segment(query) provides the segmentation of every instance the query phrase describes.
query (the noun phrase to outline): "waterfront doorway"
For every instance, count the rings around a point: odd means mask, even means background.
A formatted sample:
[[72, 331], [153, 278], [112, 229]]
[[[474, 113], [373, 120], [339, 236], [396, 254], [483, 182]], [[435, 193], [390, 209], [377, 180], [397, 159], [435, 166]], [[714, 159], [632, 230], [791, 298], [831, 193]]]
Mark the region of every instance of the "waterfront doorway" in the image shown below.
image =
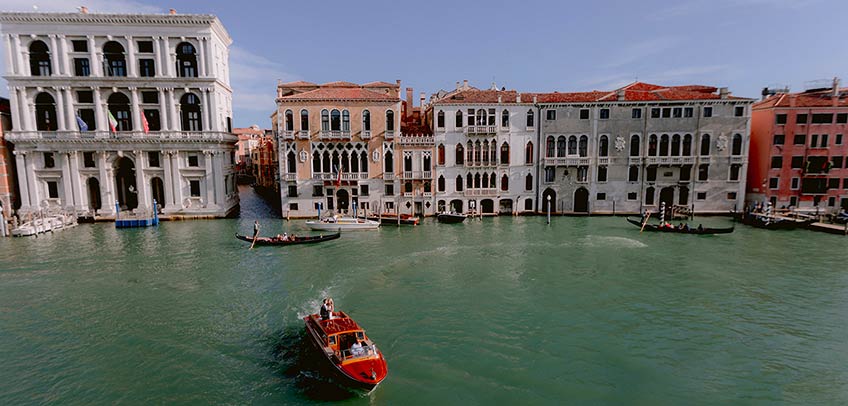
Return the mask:
[[574, 206], [573, 211], [577, 213], [589, 213], [589, 191], [585, 188], [581, 187], [576, 190], [574, 196]]
[[491, 199], [484, 199], [480, 202], [481, 208], [481, 213], [484, 214], [494, 214], [494, 201]]
[[87, 180], [88, 195], [89, 209], [95, 211], [100, 210], [102, 206], [101, 199], [99, 180], [96, 178], [92, 177]]
[[423, 202], [415, 202], [414, 205], [414, 215], [417, 216], [423, 216], [424, 214]]
[[126, 157], [121, 157], [116, 161], [115, 178], [118, 204], [122, 210], [132, 210], [138, 207], [136, 177], [136, 172], [133, 161]]
[[556, 192], [550, 188], [548, 188], [543, 192], [541, 206], [544, 214], [545, 213], [549, 212], [554, 213], [556, 212], [556, 207], [557, 201]]
[[164, 186], [162, 179], [158, 177], [153, 177], [151, 180], [151, 185], [152, 197], [156, 202], [159, 209], [163, 208], [165, 207]]
[[669, 210], [673, 207], [674, 203], [674, 187], [666, 187], [660, 190], [660, 203], [665, 203], [666, 209]]
[[463, 201], [458, 199], [457, 199], [450, 201], [450, 206], [449, 210], [458, 213], [463, 213]]
[[499, 203], [499, 213], [502, 214], [512, 214], [513, 210], [513, 201], [510, 199], [501, 199]]
[[343, 189], [339, 189], [336, 193], [337, 206], [339, 211], [347, 211], [349, 208], [349, 195], [347, 191]]

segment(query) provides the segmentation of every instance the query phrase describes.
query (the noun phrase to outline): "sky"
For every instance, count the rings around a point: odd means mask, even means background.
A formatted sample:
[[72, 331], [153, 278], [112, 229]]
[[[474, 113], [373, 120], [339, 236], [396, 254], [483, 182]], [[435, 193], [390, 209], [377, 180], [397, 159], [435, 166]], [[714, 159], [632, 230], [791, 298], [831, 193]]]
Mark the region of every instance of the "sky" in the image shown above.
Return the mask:
[[[454, 87], [457, 81], [468, 80], [471, 85], [485, 89], [493, 85], [528, 92], [611, 90], [636, 80], [665, 85], [702, 84], [729, 88], [733, 95], [758, 98], [763, 87], [789, 86], [793, 91], [803, 90], [811, 81], [841, 78], [848, 87], [848, 55], [846, 51], [848, 0], [701, 0], [509, 1], [381, 1], [363, 0], [283, 1], [38, 0], [2, 0], [0, 10], [9, 11], [57, 11], [74, 12], [79, 5], [86, 5], [91, 12], [166, 13], [172, 7], [179, 13], [216, 14], [233, 38], [230, 61], [235, 127], [254, 125], [269, 128], [277, 81], [304, 80], [319, 83], [341, 80], [359, 83], [402, 80], [402, 86], [414, 88], [416, 104], [420, 91], [429, 94]], [[5, 44], [0, 41], [0, 59], [5, 72]], [[5, 80], [0, 82], [0, 95], [9, 95]]]

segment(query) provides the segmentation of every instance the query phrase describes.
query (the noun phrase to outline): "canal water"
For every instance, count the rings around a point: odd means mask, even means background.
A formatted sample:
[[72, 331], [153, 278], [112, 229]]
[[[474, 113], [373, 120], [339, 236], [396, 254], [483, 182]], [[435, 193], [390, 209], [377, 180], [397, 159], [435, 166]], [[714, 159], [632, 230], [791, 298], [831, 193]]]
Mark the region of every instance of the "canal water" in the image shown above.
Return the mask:
[[[339, 240], [313, 246], [248, 248], [232, 234], [250, 232], [254, 219], [259, 219], [264, 233], [305, 233], [303, 221], [282, 221], [248, 189], [242, 189], [242, 218], [227, 220], [165, 222], [155, 229], [117, 230], [109, 224], [86, 225], [34, 239], [0, 240], [0, 404], [320, 404], [539, 404], [848, 404], [848, 254], [844, 237], [802, 231], [771, 232], [743, 227], [726, 236], [693, 236], [642, 233], [619, 217], [555, 217], [549, 227], [542, 216], [475, 219], [463, 225], [442, 225], [426, 219], [421, 226], [344, 234]], [[304, 337], [301, 316], [315, 311], [326, 295], [363, 325], [388, 359], [389, 375], [379, 388], [367, 397], [349, 396], [324, 378]], [[721, 218], [703, 218], [705, 227], [731, 224]]]

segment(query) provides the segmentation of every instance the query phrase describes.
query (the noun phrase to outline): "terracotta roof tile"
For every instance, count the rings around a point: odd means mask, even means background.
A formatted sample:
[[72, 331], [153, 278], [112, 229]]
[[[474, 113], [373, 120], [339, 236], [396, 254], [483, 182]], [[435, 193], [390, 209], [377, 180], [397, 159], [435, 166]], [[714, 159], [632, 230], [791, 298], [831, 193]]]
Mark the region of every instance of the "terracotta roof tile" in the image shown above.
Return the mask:
[[279, 86], [284, 87], [315, 87], [319, 86], [317, 84], [305, 81], [295, 81], [293, 82], [289, 82], [280, 84]]
[[324, 87], [302, 93], [285, 96], [280, 98], [280, 100], [357, 100], [382, 101], [400, 101], [397, 97], [368, 90], [358, 87], [345, 87]]
[[[470, 89], [457, 92], [436, 102], [436, 104], [478, 104], [497, 103], [500, 96], [502, 103], [516, 103], [518, 92], [514, 90], [486, 90]], [[521, 94], [521, 103], [533, 103], [532, 94]]]
[[835, 105], [830, 90], [821, 92], [805, 93], [776, 94], [754, 104], [753, 108], [760, 109], [778, 107], [838, 107], [843, 108], [848, 107], [848, 89], [840, 89], [841, 94]]
[[351, 82], [341, 81], [333, 81], [335, 82], [330, 82], [319, 85], [322, 87], [332, 87], [343, 88], [358, 87], [360, 86], [356, 84]]
[[380, 81], [376, 81], [374, 82], [370, 82], [362, 85], [362, 87], [368, 88], [369, 87], [398, 87], [398, 85], [399, 84]]

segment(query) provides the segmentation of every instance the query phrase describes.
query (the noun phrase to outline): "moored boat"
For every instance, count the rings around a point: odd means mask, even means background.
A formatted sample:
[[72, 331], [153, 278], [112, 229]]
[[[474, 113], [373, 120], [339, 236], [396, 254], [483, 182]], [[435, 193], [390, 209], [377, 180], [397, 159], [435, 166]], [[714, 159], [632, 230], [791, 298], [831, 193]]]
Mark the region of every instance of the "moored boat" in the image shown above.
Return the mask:
[[370, 215], [366, 217], [368, 220], [377, 221], [384, 225], [418, 225], [420, 220], [419, 217], [407, 214], [400, 214], [399, 216], [394, 214], [384, 214], [378, 215]]
[[346, 217], [334, 216], [315, 221], [307, 221], [306, 224], [311, 230], [330, 231], [338, 231], [361, 230], [377, 229], [380, 224], [379, 222], [370, 220], [351, 217]]
[[437, 220], [442, 223], [461, 223], [468, 217], [464, 214], [460, 213], [441, 213], [437, 215]]
[[734, 219], [743, 224], [758, 228], [773, 230], [792, 230], [800, 228], [806, 228], [816, 221], [815, 219], [801, 219], [771, 215], [767, 213], [757, 213], [749, 212], [747, 213], [733, 213]]
[[344, 312], [332, 312], [332, 318], [323, 321], [317, 313], [304, 317], [304, 320], [310, 341], [333, 367], [337, 379], [346, 386], [367, 391], [373, 390], [387, 375], [387, 365], [382, 353], [367, 336], [362, 328]]
[[[285, 239], [273, 237], [257, 237], [256, 240], [255, 245], [264, 245], [277, 246], [290, 245], [309, 244], [322, 242], [337, 239], [341, 236], [339, 232], [333, 234], [314, 236], [290, 236]], [[254, 241], [253, 237], [237, 234], [234, 236], [240, 240], [252, 243]]]
[[644, 231], [657, 232], [677, 233], [682, 234], [708, 235], [713, 234], [726, 234], [734, 232], [734, 227], [724, 228], [714, 228], [702, 227], [692, 228], [688, 227], [680, 228], [672, 226], [664, 226], [657, 224], [643, 224], [642, 221], [627, 217], [627, 221], [632, 224], [643, 229]]

